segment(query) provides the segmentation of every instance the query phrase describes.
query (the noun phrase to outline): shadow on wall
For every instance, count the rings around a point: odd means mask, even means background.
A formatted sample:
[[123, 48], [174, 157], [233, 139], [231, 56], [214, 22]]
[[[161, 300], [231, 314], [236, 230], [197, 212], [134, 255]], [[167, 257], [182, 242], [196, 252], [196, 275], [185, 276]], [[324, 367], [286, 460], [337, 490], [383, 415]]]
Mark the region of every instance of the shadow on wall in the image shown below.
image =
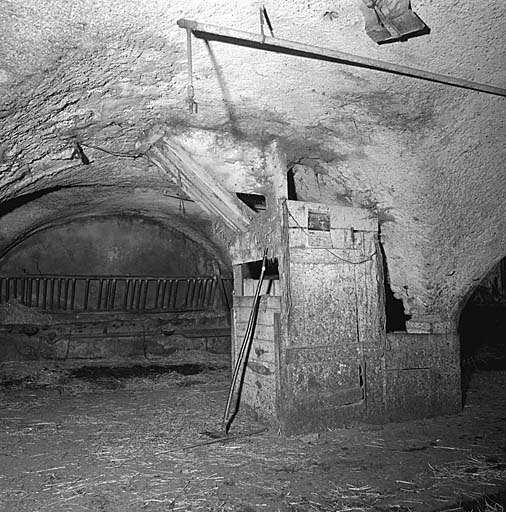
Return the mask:
[[40, 232], [22, 242], [6, 255], [1, 265], [2, 274], [74, 274], [101, 275], [116, 274], [180, 276], [195, 275], [212, 275], [219, 271], [220, 265], [216, 256], [178, 231], [173, 231], [158, 223], [141, 218], [127, 217], [109, 217], [105, 219], [91, 219], [81, 220]]

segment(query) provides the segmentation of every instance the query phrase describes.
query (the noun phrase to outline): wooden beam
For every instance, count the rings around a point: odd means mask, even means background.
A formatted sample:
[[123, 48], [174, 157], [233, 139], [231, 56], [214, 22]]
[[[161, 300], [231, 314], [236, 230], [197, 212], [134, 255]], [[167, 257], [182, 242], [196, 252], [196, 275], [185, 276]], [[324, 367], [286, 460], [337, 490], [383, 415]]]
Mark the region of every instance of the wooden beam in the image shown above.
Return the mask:
[[171, 176], [174, 182], [193, 200], [204, 208], [209, 213], [220, 217], [226, 225], [236, 231], [246, 231], [251, 219], [251, 215], [234, 194], [227, 190], [211, 176], [207, 170], [197, 162], [176, 142], [165, 135], [154, 143], [146, 154], [149, 160]]
[[176, 22], [181, 28], [190, 29], [194, 36], [206, 40], [214, 40], [230, 44], [297, 56], [355, 66], [444, 84], [483, 92], [495, 95], [506, 96], [506, 89], [424, 70], [359, 56], [335, 50], [247, 32], [197, 22], [185, 19], [181, 19]]

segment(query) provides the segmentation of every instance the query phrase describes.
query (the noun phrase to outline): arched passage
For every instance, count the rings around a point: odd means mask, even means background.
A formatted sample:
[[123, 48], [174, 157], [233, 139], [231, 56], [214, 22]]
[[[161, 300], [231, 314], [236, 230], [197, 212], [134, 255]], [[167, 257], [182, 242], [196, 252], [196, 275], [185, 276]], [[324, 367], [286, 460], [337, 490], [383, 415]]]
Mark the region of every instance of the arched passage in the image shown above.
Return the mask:
[[[107, 365], [109, 360], [120, 358], [126, 362], [149, 356], [166, 357], [177, 351], [218, 352], [229, 356], [229, 322], [228, 313], [231, 270], [226, 246], [216, 232], [214, 221], [194, 203], [162, 188], [96, 187], [48, 188], [15, 200], [4, 209], [0, 240], [0, 294], [3, 308], [1, 321], [9, 339], [2, 346], [0, 360], [98, 360]], [[26, 324], [34, 324], [27, 330], [36, 334], [26, 335]]]
[[506, 258], [502, 258], [490, 268], [483, 278], [474, 285], [468, 295], [460, 312], [459, 321], [459, 332], [461, 343], [462, 382], [464, 402], [474, 372], [482, 372], [506, 369]]

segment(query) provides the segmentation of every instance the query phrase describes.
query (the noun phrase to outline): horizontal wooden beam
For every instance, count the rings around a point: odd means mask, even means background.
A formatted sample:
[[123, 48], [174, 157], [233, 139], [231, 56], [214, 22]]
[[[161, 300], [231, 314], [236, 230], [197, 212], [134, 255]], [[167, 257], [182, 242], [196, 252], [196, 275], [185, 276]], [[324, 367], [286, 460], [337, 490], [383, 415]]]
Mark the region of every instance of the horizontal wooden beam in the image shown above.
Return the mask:
[[494, 95], [506, 96], [506, 89], [424, 70], [359, 56], [335, 50], [277, 38], [197, 22], [185, 19], [181, 19], [176, 22], [180, 27], [191, 30], [195, 37], [207, 40], [214, 40], [230, 44], [297, 56], [355, 66], [444, 84], [483, 92]]
[[186, 150], [168, 136], [164, 136], [154, 143], [146, 154], [149, 160], [171, 176], [174, 182], [186, 195], [199, 204], [209, 213], [220, 217], [228, 227], [236, 231], [246, 231], [250, 222], [251, 215], [234, 194], [227, 190], [211, 176], [207, 170], [190, 156]]

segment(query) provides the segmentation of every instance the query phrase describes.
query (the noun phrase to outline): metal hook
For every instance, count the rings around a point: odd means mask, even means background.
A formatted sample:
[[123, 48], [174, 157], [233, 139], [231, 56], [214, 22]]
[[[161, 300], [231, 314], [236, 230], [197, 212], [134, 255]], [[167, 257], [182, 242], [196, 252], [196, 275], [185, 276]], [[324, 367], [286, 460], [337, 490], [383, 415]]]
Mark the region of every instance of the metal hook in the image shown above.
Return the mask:
[[265, 21], [263, 11], [262, 6], [259, 7], [260, 23], [260, 29], [262, 37], [262, 44], [266, 43], [265, 42], [265, 40], [264, 25]]

